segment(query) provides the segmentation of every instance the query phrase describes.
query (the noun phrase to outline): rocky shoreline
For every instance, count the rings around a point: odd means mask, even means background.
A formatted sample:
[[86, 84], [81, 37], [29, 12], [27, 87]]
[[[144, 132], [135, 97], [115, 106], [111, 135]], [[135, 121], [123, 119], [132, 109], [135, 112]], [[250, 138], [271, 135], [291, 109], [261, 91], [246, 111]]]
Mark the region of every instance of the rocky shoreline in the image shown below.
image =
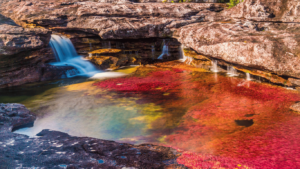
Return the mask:
[[33, 138], [20, 134], [12, 133], [13, 130], [33, 123], [36, 117], [24, 106], [20, 104], [0, 104], [0, 168], [78, 168], [114, 168], [119, 169], [132, 168], [175, 168], [182, 169], [187, 168], [182, 165], [177, 164], [176, 159], [181, 154], [172, 148], [147, 144], [135, 145], [86, 137], [74, 137], [62, 132], [47, 130], [42, 131]]

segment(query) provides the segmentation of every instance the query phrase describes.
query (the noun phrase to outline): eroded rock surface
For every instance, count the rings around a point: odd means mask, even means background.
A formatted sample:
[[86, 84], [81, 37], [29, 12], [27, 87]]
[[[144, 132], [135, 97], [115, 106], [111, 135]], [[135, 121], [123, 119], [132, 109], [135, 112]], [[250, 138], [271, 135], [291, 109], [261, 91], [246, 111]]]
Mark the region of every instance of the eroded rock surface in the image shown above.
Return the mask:
[[229, 10], [226, 11], [221, 15], [226, 16], [230, 16], [233, 18], [244, 18], [250, 20], [256, 21], [271, 22], [278, 22], [276, 21], [285, 22], [300, 22], [300, 17], [299, 19], [300, 13], [300, 3], [299, 1], [289, 0], [244, 0], [244, 2], [239, 4], [235, 7]]
[[35, 138], [29, 138], [28, 136], [12, 133], [13, 128], [19, 127], [34, 122], [35, 116], [21, 104], [0, 104], [0, 168], [36, 167], [41, 168], [116, 168], [120, 169], [124, 167], [145, 168], [185, 168], [185, 167], [177, 164], [176, 159], [180, 154], [170, 148], [159, 146], [145, 144], [141, 145], [137, 145], [125, 144], [109, 141], [85, 137], [73, 137], [61, 132], [46, 130], [41, 131]]
[[[299, 53], [300, 49], [298, 43], [300, 42], [299, 33], [295, 30], [299, 29], [298, 25], [293, 24], [267, 23], [258, 23], [247, 21], [249, 22], [229, 23], [216, 22], [210, 23], [197, 23], [186, 26], [177, 30], [174, 36], [178, 38], [178, 40], [186, 46], [192, 48], [202, 54], [216, 59], [220, 59], [234, 64], [241, 65], [251, 68], [268, 71], [280, 75], [290, 76], [300, 78], [300, 62]], [[284, 29], [280, 28], [284, 25]]]
[[[210, 4], [206, 3], [200, 4], [190, 4], [186, 3], [180, 4], [150, 3], [126, 4], [119, 4], [101, 3], [88, 1], [84, 2], [74, 2], [69, 5], [61, 5], [61, 2], [51, 0], [53, 1], [23, 1], [16, 3], [15, 1], [11, 1], [3, 5], [2, 9], [9, 9], [11, 10], [6, 10], [2, 13], [12, 18], [20, 24], [28, 26], [32, 24], [38, 26], [49, 27], [57, 29], [76, 29], [97, 34], [104, 39], [131, 39], [157, 37], [168, 37], [172, 35], [171, 28], [177, 28], [192, 23], [203, 21], [207, 21], [206, 17], [224, 9], [225, 4]], [[195, 16], [200, 12], [203, 16]], [[30, 2], [32, 5], [25, 5]]]

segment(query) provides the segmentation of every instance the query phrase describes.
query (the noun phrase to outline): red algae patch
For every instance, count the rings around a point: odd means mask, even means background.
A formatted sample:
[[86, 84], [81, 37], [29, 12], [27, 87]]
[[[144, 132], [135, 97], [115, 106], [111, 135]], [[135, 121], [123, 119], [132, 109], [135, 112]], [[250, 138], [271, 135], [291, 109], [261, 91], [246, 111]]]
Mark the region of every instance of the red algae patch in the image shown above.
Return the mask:
[[159, 90], [160, 91], [166, 91], [175, 87], [179, 85], [178, 81], [178, 77], [176, 74], [176, 72], [168, 70], [163, 70], [165, 71], [158, 71], [149, 73], [148, 76], [144, 77], [136, 77], [112, 79], [97, 83], [94, 85], [104, 88], [117, 91], [130, 92], [154, 92]]
[[[163, 124], [165, 128], [152, 133], [152, 143], [178, 148], [186, 151], [176, 160], [180, 163], [192, 168], [300, 168], [300, 115], [289, 110], [289, 107], [295, 102], [300, 100], [299, 94], [294, 91], [290, 91], [283, 88], [254, 82], [232, 77], [225, 77], [217, 74], [198, 72], [182, 67], [167, 67], [152, 68], [141, 76], [135, 75], [129, 77], [106, 80], [93, 84], [98, 87], [122, 93], [131, 93], [138, 94], [140, 99], [135, 102], [141, 104], [151, 103], [155, 105], [160, 105], [162, 114], [161, 117], [150, 122], [149, 126], [155, 126]], [[163, 119], [165, 117], [172, 117], [171, 123]], [[240, 124], [244, 122], [251, 122], [251, 124]]]

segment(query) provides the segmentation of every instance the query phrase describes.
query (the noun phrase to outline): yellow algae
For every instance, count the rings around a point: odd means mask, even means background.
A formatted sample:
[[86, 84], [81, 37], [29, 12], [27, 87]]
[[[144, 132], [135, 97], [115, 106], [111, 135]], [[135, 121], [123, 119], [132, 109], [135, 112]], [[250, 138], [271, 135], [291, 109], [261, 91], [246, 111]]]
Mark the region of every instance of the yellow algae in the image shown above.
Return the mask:
[[[66, 90], [69, 91], [84, 91], [83, 95], [91, 95], [103, 93], [106, 91], [100, 88], [95, 87], [97, 86], [93, 86], [94, 81], [88, 81], [90, 82], [85, 82], [71, 85], [67, 86], [65, 86]], [[113, 96], [108, 96], [105, 98], [110, 98]]]
[[99, 50], [95, 50], [91, 52], [88, 53], [92, 54], [96, 54], [111, 53], [118, 53], [122, 51], [119, 49], [97, 49]]
[[125, 73], [126, 74], [130, 74], [134, 72], [138, 69], [138, 66], [134, 66], [136, 67], [129, 67], [122, 69], [115, 70], [115, 72]]
[[165, 135], [163, 136], [158, 138], [157, 140], [162, 143], [166, 143], [165, 139], [168, 137]]
[[82, 43], [98, 43], [101, 41], [98, 39], [84, 38], [82, 39]]
[[287, 80], [271, 73], [257, 70], [249, 70], [236, 67], [233, 67], [236, 69], [242, 71], [246, 73], [249, 73], [253, 75], [262, 77], [267, 79], [274, 83], [278, 83], [287, 85], [288, 86], [292, 86], [292, 84]]

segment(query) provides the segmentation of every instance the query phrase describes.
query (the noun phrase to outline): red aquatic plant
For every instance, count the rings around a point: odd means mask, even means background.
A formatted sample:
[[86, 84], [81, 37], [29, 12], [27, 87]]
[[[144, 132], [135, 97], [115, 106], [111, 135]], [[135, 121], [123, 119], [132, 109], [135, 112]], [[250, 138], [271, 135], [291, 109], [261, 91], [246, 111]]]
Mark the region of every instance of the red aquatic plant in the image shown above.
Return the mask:
[[126, 78], [128, 77], [106, 80], [95, 84], [95, 85], [100, 87], [117, 91], [128, 92], [149, 92], [149, 91], [153, 92], [158, 91], [163, 92], [173, 88], [178, 85], [178, 79], [175, 72], [167, 70], [163, 71], [158, 71], [150, 73], [149, 74], [148, 76], [144, 77], [134, 77]]
[[[289, 106], [296, 101], [300, 100], [300, 96], [296, 93], [279, 87], [244, 80], [236, 78], [230, 78], [207, 73], [196, 73], [182, 69], [170, 69], [150, 72], [146, 77], [130, 77], [111, 79], [95, 83], [96, 86], [107, 89], [125, 93], [131, 92], [138, 93], [140, 98], [136, 103], [138, 104], [153, 103], [162, 107], [162, 111], [172, 115], [172, 125], [165, 121], [166, 128], [170, 128], [171, 133], [161, 132], [151, 135], [156, 138], [164, 136], [163, 143], [157, 143], [190, 151], [196, 153], [190, 153], [186, 152], [176, 160], [180, 163], [192, 168], [242, 168], [300, 168], [300, 153], [297, 152], [300, 150], [300, 128], [299, 130], [300, 117], [289, 110]], [[237, 124], [235, 120], [253, 120], [253, 125], [247, 127]]]

